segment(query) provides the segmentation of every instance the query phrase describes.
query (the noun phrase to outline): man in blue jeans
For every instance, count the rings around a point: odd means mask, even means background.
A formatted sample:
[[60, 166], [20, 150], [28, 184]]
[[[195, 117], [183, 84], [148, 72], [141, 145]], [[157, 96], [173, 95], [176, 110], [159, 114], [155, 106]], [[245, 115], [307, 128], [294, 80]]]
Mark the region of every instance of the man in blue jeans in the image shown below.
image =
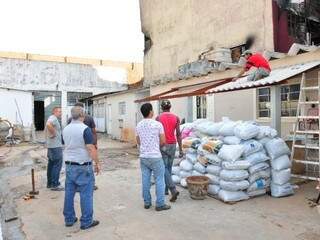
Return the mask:
[[66, 167], [65, 196], [64, 203], [64, 208], [63, 212], [65, 220], [65, 225], [69, 227], [73, 226], [77, 219], [74, 208], [74, 198], [76, 191], [80, 192], [80, 203], [82, 215], [80, 219], [80, 228], [83, 230], [91, 228], [98, 225], [99, 221], [93, 219], [93, 193], [95, 181], [94, 172], [92, 165], [93, 160], [95, 164], [94, 167], [97, 174], [100, 172], [100, 164], [98, 158], [97, 151], [94, 145], [94, 138], [91, 129], [83, 123], [84, 117], [85, 116], [83, 107], [76, 106], [71, 109], [72, 120], [70, 124], [66, 126], [63, 132], [63, 136], [65, 144], [64, 156]]
[[62, 149], [62, 143], [61, 128], [60, 123], [58, 119], [61, 118], [61, 107], [54, 107], [52, 111], [52, 115], [48, 119], [46, 125], [46, 135], [47, 155], [48, 159], [47, 174], [47, 187], [54, 191], [61, 191], [65, 190], [61, 186], [59, 181], [60, 173], [62, 165], [63, 158]]
[[149, 209], [152, 205], [152, 201], [150, 192], [151, 184], [151, 176], [152, 171], [155, 179], [156, 191], [156, 211], [160, 211], [167, 210], [171, 208], [170, 206], [165, 204], [165, 184], [164, 177], [165, 169], [160, 150], [160, 146], [165, 143], [165, 139], [163, 126], [158, 122], [152, 119], [153, 115], [153, 109], [151, 103], [146, 103], [141, 106], [141, 112], [144, 118], [144, 119], [137, 124], [136, 131], [137, 135], [136, 139], [139, 146], [140, 154], [140, 163], [142, 175], [142, 185], [144, 204], [145, 209]]

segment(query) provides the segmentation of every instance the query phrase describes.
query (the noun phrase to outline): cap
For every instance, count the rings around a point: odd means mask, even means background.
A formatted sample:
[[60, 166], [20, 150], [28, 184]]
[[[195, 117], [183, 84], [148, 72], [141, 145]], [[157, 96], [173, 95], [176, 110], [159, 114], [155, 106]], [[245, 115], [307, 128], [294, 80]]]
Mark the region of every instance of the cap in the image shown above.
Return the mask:
[[244, 56], [248, 54], [252, 54], [252, 51], [250, 50], [246, 50], [240, 55], [243, 56]]
[[163, 100], [161, 103], [161, 108], [164, 109], [170, 109], [171, 108], [171, 104], [169, 100]]

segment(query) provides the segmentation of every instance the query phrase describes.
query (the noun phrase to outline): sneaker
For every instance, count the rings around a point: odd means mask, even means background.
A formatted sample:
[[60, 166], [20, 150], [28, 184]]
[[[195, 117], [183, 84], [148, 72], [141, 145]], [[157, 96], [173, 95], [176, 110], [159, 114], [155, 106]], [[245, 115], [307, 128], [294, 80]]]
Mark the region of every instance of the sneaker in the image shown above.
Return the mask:
[[96, 220], [93, 220], [91, 224], [90, 225], [85, 227], [81, 226], [80, 229], [83, 230], [89, 229], [98, 225], [99, 225], [100, 222]]
[[77, 219], [76, 217], [73, 223], [66, 223], [65, 226], [67, 227], [71, 227], [78, 221], [78, 217]]
[[145, 204], [144, 207], [146, 209], [150, 209], [152, 205], [150, 204]]
[[169, 205], [164, 205], [160, 207], [156, 207], [156, 211], [161, 211], [168, 210], [172, 207]]
[[175, 202], [177, 199], [179, 195], [179, 192], [177, 191], [175, 191], [174, 195], [173, 193], [170, 199], [170, 202]]
[[51, 188], [51, 191], [64, 191], [64, 188], [60, 186], [55, 187]]

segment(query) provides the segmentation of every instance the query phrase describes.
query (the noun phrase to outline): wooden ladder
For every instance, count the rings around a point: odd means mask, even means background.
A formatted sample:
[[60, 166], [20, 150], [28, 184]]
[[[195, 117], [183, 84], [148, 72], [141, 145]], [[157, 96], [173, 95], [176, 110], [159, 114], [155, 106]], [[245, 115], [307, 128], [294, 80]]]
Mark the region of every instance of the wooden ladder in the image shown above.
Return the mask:
[[[306, 86], [306, 78], [305, 73], [303, 73], [300, 85], [300, 91], [295, 122], [293, 140], [292, 144], [291, 161], [306, 165], [305, 166], [306, 173], [302, 174], [292, 174], [293, 177], [302, 178], [304, 179], [320, 181], [320, 143], [319, 139], [320, 133], [319, 126], [320, 118], [318, 110], [318, 116], [309, 116], [306, 110], [306, 106], [310, 107], [312, 103], [315, 104], [319, 111], [320, 102], [320, 72], [318, 72], [318, 86]], [[317, 121], [317, 129], [313, 130], [307, 129], [307, 124], [306, 122], [311, 119]], [[295, 159], [295, 150], [296, 148], [304, 149], [304, 159]], [[308, 92], [313, 92], [317, 92], [317, 101], [307, 101], [306, 94]], [[304, 135], [304, 143], [297, 144], [297, 134]], [[314, 168], [318, 168], [317, 172], [308, 173], [308, 165], [314, 166]], [[308, 154], [313, 151], [313, 152], [317, 151], [316, 157], [309, 159]], [[312, 144], [308, 143], [308, 139], [313, 140], [317, 139], [317, 144]], [[304, 129], [300, 129], [300, 123], [304, 123]], [[316, 138], [313, 137], [316, 136]]]

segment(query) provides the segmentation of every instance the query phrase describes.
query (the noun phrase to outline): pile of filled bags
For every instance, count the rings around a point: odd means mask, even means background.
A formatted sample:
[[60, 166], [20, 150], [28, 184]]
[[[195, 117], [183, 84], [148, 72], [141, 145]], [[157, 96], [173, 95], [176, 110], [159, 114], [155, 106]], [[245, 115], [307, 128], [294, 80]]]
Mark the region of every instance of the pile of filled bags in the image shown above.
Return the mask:
[[293, 194], [293, 189], [290, 183], [291, 169], [291, 163], [289, 158], [290, 150], [286, 144], [282, 139], [277, 137], [277, 131], [267, 126], [260, 126], [254, 122], [232, 121], [225, 117], [222, 122], [215, 123], [204, 119], [198, 120], [191, 124], [182, 127], [182, 134], [183, 138], [182, 145], [185, 157], [179, 161], [175, 161], [175, 165], [172, 170], [172, 178], [174, 182], [184, 187], [188, 186], [185, 179], [189, 176], [206, 176], [211, 180], [208, 189], [208, 194], [225, 202], [235, 202], [266, 194], [267, 190], [271, 188], [271, 195], [275, 197], [281, 197]]

